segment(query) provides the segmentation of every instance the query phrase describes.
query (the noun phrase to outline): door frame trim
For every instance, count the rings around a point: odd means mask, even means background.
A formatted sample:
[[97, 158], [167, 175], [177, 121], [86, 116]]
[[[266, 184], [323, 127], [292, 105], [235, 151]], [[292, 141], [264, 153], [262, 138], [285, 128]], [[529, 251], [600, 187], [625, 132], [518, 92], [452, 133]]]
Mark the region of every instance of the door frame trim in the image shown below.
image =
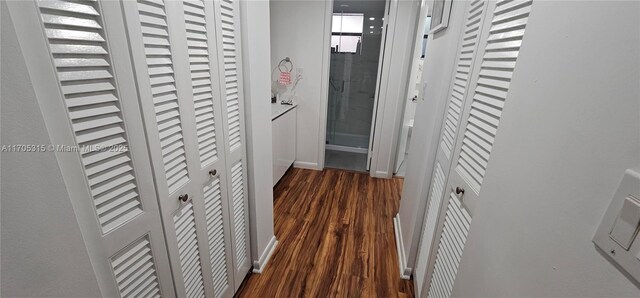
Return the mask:
[[[384, 43], [380, 46], [384, 46], [383, 66], [378, 74], [377, 92], [374, 109], [375, 119], [372, 120], [372, 136], [370, 140], [370, 176], [380, 178], [391, 178], [393, 174], [397, 144], [403, 111], [402, 106], [406, 92], [407, 79], [410, 74], [409, 61], [405, 61], [413, 52], [413, 46], [406, 46], [414, 41], [418, 15], [416, 10], [412, 8], [410, 16], [411, 26], [409, 34], [404, 30], [407, 25], [407, 18], [400, 19], [398, 15], [400, 10], [409, 11], [402, 0], [387, 0], [388, 10], [386, 22], [387, 28], [387, 34]], [[328, 85], [330, 62], [330, 49], [331, 23], [333, 11], [333, 3], [329, 0], [325, 7], [325, 30], [322, 74], [320, 111], [318, 145], [318, 164], [313, 164], [314, 168], [318, 170], [324, 169], [325, 159], [326, 126], [328, 113]], [[409, 4], [419, 6], [421, 0], [411, 0]], [[405, 79], [398, 82], [398, 76]], [[297, 161], [296, 166], [301, 165]]]
[[[386, 85], [389, 79], [390, 68], [384, 67], [380, 61], [389, 60], [393, 46], [392, 42], [395, 31], [395, 26], [398, 0], [386, 0], [385, 9], [385, 15], [388, 19], [384, 25], [387, 33], [381, 42], [381, 49], [387, 49], [386, 52], [381, 51], [379, 61], [376, 89], [369, 143], [367, 150], [368, 156], [368, 170], [372, 168], [373, 162], [376, 158], [376, 154], [374, 149], [374, 141], [375, 137], [383, 127], [379, 127], [377, 123], [382, 123], [384, 113], [378, 113], [378, 109], [380, 108], [381, 94], [386, 94]], [[322, 71], [320, 112], [318, 144], [318, 163], [314, 168], [318, 170], [323, 170], [325, 166], [326, 136], [328, 117], [329, 90], [330, 56], [331, 37], [332, 31], [333, 1], [326, 1], [325, 8], [324, 32], [325, 34], [323, 41]], [[371, 176], [388, 178], [384, 173], [381, 177], [376, 170], [370, 174]], [[383, 90], [383, 85], [385, 93], [380, 92]]]
[[[325, 166], [325, 153], [326, 133], [326, 129], [328, 113], [329, 79], [330, 61], [331, 32], [333, 8], [333, 1], [325, 1], [325, 11], [323, 33], [324, 31], [322, 59], [322, 69], [320, 89], [322, 93], [320, 97], [319, 129], [317, 159], [318, 163], [314, 165], [306, 165], [301, 167], [314, 168], [317, 170], [323, 170]], [[300, 162], [296, 162], [296, 166], [300, 166]]]

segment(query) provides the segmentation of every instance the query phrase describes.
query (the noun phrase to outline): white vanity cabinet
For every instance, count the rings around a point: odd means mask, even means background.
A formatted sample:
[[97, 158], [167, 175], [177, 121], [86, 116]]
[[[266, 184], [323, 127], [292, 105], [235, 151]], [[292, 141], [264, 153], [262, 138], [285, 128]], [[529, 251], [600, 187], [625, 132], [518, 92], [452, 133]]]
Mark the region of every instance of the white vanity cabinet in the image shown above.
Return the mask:
[[274, 103], [272, 106], [272, 135], [273, 185], [275, 186], [295, 160], [296, 152], [296, 133], [297, 105], [282, 105], [278, 103]]

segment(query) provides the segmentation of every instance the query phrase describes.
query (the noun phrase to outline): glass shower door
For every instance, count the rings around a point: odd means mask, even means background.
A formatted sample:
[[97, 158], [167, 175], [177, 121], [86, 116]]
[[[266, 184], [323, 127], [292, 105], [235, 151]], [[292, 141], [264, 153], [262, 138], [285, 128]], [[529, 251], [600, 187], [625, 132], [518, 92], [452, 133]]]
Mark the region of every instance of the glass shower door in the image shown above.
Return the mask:
[[385, 1], [334, 1], [334, 12], [332, 20], [331, 52], [330, 59], [329, 91], [325, 155], [325, 166], [361, 171], [366, 171], [375, 100], [375, 96], [384, 20], [385, 6]]

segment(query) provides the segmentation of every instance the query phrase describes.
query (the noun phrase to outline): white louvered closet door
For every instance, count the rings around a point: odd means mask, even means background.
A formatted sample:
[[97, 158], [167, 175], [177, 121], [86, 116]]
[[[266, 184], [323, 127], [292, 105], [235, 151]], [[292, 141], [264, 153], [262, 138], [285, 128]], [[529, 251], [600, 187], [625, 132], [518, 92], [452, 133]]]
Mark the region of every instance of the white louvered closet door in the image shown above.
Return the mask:
[[204, 234], [202, 238], [206, 244], [202, 250], [202, 262], [207, 263], [205, 285], [211, 288], [212, 297], [233, 297], [234, 288], [232, 256], [231, 227], [228, 192], [226, 181], [230, 178], [226, 166], [226, 154], [224, 150], [223, 113], [224, 105], [220, 97], [219, 72], [216, 43], [214, 6], [212, 1], [190, 0], [188, 1], [175, 1], [170, 4], [180, 28], [176, 30], [177, 42], [174, 48], [180, 61], [176, 67], [187, 84], [183, 87], [189, 91], [187, 103], [192, 112], [188, 117], [193, 117], [195, 128], [189, 131], [197, 150], [192, 156], [195, 160], [197, 187], [202, 193], [202, 202], [197, 202], [204, 211], [202, 221], [198, 220]]
[[488, 21], [482, 34], [476, 67], [477, 71], [473, 74], [457, 139], [453, 152], [452, 168], [445, 189], [446, 206], [442, 208], [440, 215], [442, 219], [438, 231], [438, 241], [434, 267], [429, 288], [429, 297], [450, 297], [471, 224], [472, 216], [480, 201], [479, 197], [484, 177], [489, 164], [492, 149], [498, 130], [503, 110], [508, 99], [508, 91], [524, 35], [529, 14], [531, 10], [532, 0], [502, 0], [490, 2], [488, 9]]
[[157, 202], [132, 73], [125, 44], [123, 21], [118, 3], [112, 2], [78, 1], [46, 1], [9, 1], [8, 4], [52, 143], [79, 147], [79, 151], [56, 153], [102, 294], [106, 297], [173, 297], [174, 291]]
[[251, 266], [249, 235], [248, 193], [247, 186], [246, 159], [244, 125], [243, 89], [242, 78], [240, 13], [238, 0], [216, 0], [215, 5], [215, 12], [219, 67], [220, 95], [224, 103], [224, 109], [223, 116], [225, 139], [224, 147], [226, 156], [226, 168], [228, 175], [227, 181], [229, 201], [229, 211], [231, 215], [231, 235], [233, 256], [234, 280], [235, 289], [237, 289]]
[[141, 0], [122, 2], [127, 17], [132, 56], [136, 67], [137, 80], [144, 114], [157, 187], [160, 198], [168, 249], [178, 297], [228, 297], [232, 295], [234, 282], [232, 272], [231, 233], [227, 184], [228, 177], [225, 157], [222, 118], [222, 106], [219, 95], [217, 53], [214, 30], [215, 22], [212, 3], [201, 1], [180, 1]]
[[[417, 263], [414, 275], [417, 281], [418, 289], [422, 289], [423, 283], [429, 283], [428, 277], [433, 270], [434, 259], [430, 257], [434, 250], [434, 243], [437, 239], [436, 233], [441, 222], [441, 212], [445, 198], [448, 194], [445, 189], [450, 171], [455, 143], [457, 139], [459, 125], [468, 93], [471, 77], [475, 70], [476, 54], [478, 50], [478, 45], [482, 31], [488, 3], [484, 0], [476, 0], [467, 3], [465, 21], [460, 38], [458, 52], [450, 89], [440, 137], [429, 195], [419, 250]], [[462, 1], [453, 5], [463, 4]]]

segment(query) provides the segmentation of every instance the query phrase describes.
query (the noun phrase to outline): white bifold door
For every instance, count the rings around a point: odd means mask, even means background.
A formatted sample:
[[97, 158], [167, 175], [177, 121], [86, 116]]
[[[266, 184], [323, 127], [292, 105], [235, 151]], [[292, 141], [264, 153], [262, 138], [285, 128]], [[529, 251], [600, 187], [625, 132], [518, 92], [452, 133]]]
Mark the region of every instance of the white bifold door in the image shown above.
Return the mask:
[[246, 199], [243, 145], [241, 98], [242, 94], [239, 69], [237, 3], [195, 0], [191, 1], [124, 1], [123, 5], [145, 123], [150, 128], [147, 134], [167, 240], [178, 296], [193, 297], [231, 295], [235, 289], [249, 269]]
[[239, 9], [237, 0], [207, 1], [200, 0], [180, 1], [145, 0], [133, 1], [76, 1], [36, 0], [32, 1], [10, 1], [9, 6], [39, 102], [53, 143], [81, 149], [76, 152], [58, 152], [57, 156], [103, 295], [111, 297], [232, 297], [250, 268], [248, 218], [240, 46]]
[[532, 0], [498, 1], [475, 0], [467, 3], [465, 22], [461, 35], [457, 60], [449, 94], [430, 190], [415, 274], [419, 293], [425, 297], [450, 297], [471, 225], [474, 211], [481, 202], [480, 195], [483, 180], [489, 164], [489, 160], [506, 102], [512, 100], [508, 96], [509, 87], [523, 39], [532, 4]]

